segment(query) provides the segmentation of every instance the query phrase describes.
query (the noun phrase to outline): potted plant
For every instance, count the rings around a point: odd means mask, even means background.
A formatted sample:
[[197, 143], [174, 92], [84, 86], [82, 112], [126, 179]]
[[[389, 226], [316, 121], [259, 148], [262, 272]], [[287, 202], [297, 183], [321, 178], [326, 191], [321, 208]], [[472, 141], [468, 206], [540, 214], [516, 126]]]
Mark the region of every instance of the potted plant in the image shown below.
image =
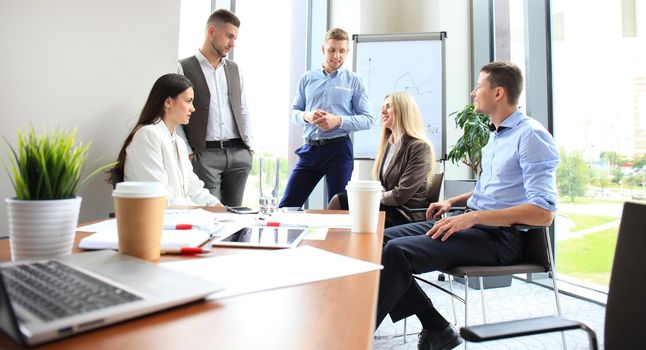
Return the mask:
[[12, 260], [45, 258], [70, 254], [72, 250], [79, 213], [81, 200], [76, 194], [91, 178], [99, 172], [113, 165], [109, 164], [98, 169], [81, 181], [81, 172], [88, 155], [89, 143], [84, 144], [76, 141], [76, 131], [68, 132], [64, 130], [59, 130], [49, 133], [43, 132], [39, 136], [32, 126], [27, 133], [18, 132], [18, 146], [14, 149], [6, 139], [9, 149], [9, 165], [4, 164], [17, 197], [6, 199]]
[[476, 112], [474, 104], [467, 104], [463, 110], [452, 112], [449, 116], [455, 115], [455, 121], [457, 126], [463, 130], [463, 135], [460, 137], [446, 157], [455, 164], [460, 161], [469, 167], [477, 177], [482, 172], [481, 163], [482, 154], [480, 150], [487, 144], [491, 130], [489, 126], [490, 122], [489, 116], [485, 114]]

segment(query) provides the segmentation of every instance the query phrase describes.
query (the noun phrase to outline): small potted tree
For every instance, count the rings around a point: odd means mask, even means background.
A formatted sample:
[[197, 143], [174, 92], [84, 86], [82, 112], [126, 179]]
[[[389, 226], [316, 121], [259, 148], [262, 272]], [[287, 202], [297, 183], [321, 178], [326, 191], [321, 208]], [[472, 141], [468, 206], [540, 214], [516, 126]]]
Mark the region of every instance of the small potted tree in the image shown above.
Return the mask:
[[81, 181], [81, 173], [88, 156], [89, 143], [76, 142], [76, 131], [69, 132], [61, 130], [38, 135], [32, 126], [27, 133], [18, 132], [18, 145], [15, 149], [9, 144], [9, 165], [4, 163], [17, 197], [6, 199], [11, 250], [13, 260], [46, 258], [70, 254], [72, 250], [81, 202], [81, 198], [75, 194], [90, 179], [99, 172], [113, 165], [109, 164], [98, 169]]
[[[456, 126], [464, 132], [447, 155], [447, 159], [451, 161], [453, 164], [460, 163], [467, 165], [477, 179], [482, 170], [481, 166], [482, 148], [488, 143], [490, 131], [489, 124], [489, 117], [485, 114], [476, 112], [473, 104], [467, 104], [463, 109], [449, 114], [449, 117], [454, 115]], [[450, 197], [471, 191], [475, 185], [475, 180], [471, 179], [463, 180], [445, 180], [445, 196]]]
[[446, 157], [454, 163], [461, 162], [468, 166], [474, 173], [478, 177], [482, 171], [481, 163], [482, 153], [482, 148], [488, 143], [489, 137], [491, 131], [489, 126], [490, 122], [489, 116], [485, 114], [476, 112], [474, 104], [467, 104], [463, 110], [452, 112], [449, 116], [455, 115], [456, 126], [463, 130], [463, 135], [460, 137]]

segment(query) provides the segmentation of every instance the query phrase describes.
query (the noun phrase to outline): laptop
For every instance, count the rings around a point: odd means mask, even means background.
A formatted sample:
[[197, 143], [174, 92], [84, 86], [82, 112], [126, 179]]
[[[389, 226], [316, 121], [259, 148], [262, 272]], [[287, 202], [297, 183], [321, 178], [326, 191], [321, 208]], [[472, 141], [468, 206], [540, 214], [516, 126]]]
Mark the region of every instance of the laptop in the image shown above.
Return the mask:
[[221, 285], [184, 274], [170, 269], [109, 250], [75, 254], [47, 260], [0, 264], [0, 327], [20, 345], [35, 345], [129, 319], [200, 299], [214, 292], [224, 289]]

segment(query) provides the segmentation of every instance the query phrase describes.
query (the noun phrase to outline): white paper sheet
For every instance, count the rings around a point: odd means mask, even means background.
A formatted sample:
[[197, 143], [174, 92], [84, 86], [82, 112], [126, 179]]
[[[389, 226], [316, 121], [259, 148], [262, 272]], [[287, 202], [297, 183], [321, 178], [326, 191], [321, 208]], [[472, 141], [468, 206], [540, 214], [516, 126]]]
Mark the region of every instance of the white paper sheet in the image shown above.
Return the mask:
[[164, 215], [164, 225], [191, 224], [206, 228], [210, 228], [217, 224], [217, 219], [214, 213], [205, 210], [200, 208], [195, 209], [166, 209]]
[[[220, 216], [220, 214], [213, 213], [200, 208], [195, 209], [166, 209], [164, 215], [164, 226], [172, 226], [180, 224], [192, 224], [207, 229], [213, 234], [220, 229], [219, 224], [221, 222], [227, 222], [231, 220], [224, 216]], [[113, 230], [117, 229], [116, 219], [110, 219], [93, 224], [80, 226], [76, 230], [88, 232], [95, 232]]]
[[278, 212], [273, 214], [268, 221], [291, 225], [301, 225], [309, 227], [336, 228], [351, 228], [350, 215], [346, 214], [321, 214], [299, 213], [284, 213]]
[[236, 254], [220, 257], [187, 260], [163, 263], [164, 266], [201, 278], [219, 283], [225, 286], [224, 290], [210, 295], [208, 299], [218, 299], [267, 290], [331, 279], [379, 270], [382, 266], [308, 246], [272, 251], [260, 250], [250, 250]]
[[90, 232], [94, 232], [110, 230], [116, 230], [117, 228], [116, 219], [109, 219], [97, 223], [81, 226], [80, 226], [76, 229], [79, 231]]
[[[161, 245], [162, 250], [167, 249], [178, 249], [184, 247], [198, 247], [210, 239], [210, 234], [205, 230], [162, 230]], [[99, 231], [82, 239], [79, 243], [79, 248], [86, 249], [118, 249], [118, 234], [116, 229]]]
[[308, 228], [304, 237], [302, 238], [305, 240], [325, 240], [327, 235], [328, 229], [326, 228]]

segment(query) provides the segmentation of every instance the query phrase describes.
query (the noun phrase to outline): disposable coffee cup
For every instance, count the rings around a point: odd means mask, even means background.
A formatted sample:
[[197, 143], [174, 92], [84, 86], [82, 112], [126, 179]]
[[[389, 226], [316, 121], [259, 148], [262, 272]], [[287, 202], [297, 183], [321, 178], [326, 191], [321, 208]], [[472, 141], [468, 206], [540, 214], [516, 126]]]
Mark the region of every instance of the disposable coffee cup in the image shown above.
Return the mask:
[[112, 194], [114, 201], [119, 241], [119, 252], [142, 259], [152, 261], [159, 259], [161, 251], [161, 236], [163, 225], [164, 213], [169, 192], [166, 186], [159, 182], [122, 182], [117, 184]]
[[373, 233], [377, 231], [379, 209], [382, 187], [379, 181], [350, 181], [346, 187], [348, 201], [352, 232]]

